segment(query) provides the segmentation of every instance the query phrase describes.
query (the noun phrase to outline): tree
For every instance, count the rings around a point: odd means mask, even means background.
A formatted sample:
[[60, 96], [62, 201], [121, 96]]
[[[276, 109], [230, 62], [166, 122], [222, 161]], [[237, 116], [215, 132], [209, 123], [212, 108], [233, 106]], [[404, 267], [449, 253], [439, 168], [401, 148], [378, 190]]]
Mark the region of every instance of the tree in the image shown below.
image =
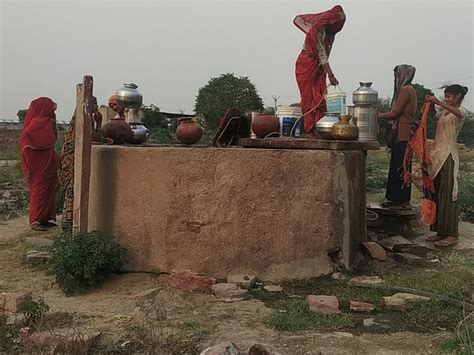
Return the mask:
[[225, 114], [226, 110], [233, 107], [242, 110], [263, 110], [263, 103], [255, 87], [251, 82], [248, 77], [237, 77], [232, 73], [225, 73], [216, 78], [211, 78], [206, 85], [200, 88], [195, 103], [195, 113], [204, 117], [209, 128], [214, 129], [217, 127], [219, 118]]
[[150, 140], [159, 143], [171, 143], [175, 141], [171, 133], [171, 129], [172, 123], [171, 119], [167, 118], [161, 111], [160, 113], [160, 108], [152, 104], [148, 106], [142, 106], [141, 111], [142, 109], [143, 115], [142, 122], [150, 131]]
[[17, 112], [17, 116], [19, 120], [20, 123], [23, 123], [26, 115], [27, 109], [22, 109]]

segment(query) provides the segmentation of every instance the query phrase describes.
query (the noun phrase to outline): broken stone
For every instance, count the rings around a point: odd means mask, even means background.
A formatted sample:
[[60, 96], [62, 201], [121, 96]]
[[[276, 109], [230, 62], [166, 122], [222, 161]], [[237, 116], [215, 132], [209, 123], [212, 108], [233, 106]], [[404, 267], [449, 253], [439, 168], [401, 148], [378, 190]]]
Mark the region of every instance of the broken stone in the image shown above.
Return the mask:
[[149, 299], [153, 298], [159, 293], [160, 289], [156, 288], [152, 288], [140, 292], [134, 296], [134, 298], [139, 299]]
[[52, 332], [51, 331], [37, 332], [32, 333], [26, 340], [27, 343], [40, 353], [68, 354], [72, 353], [81, 354], [89, 353], [90, 349], [97, 341], [101, 334], [100, 332], [94, 332], [83, 329], [76, 329], [78, 328], [71, 329], [67, 328]]
[[427, 246], [415, 244], [398, 244], [393, 246], [393, 252], [400, 253], [406, 253], [418, 255], [425, 255], [433, 251], [433, 249]]
[[255, 280], [255, 276], [249, 275], [229, 275], [226, 282], [235, 284], [240, 287], [244, 289], [249, 289], [254, 286]]
[[225, 342], [218, 344], [208, 348], [201, 352], [200, 355], [243, 355], [243, 354], [240, 350], [234, 343], [230, 342]]
[[52, 259], [52, 254], [51, 252], [41, 251], [31, 250], [27, 252], [27, 255], [26, 260], [28, 264], [33, 265], [44, 264], [49, 263]]
[[393, 250], [393, 246], [399, 244], [412, 244], [412, 242], [400, 236], [393, 236], [395, 237], [391, 237], [384, 239], [379, 240], [378, 243], [379, 244], [383, 246], [385, 248], [392, 251]]
[[282, 292], [283, 290], [283, 288], [281, 286], [277, 285], [265, 285], [264, 288], [267, 292]]
[[363, 320], [363, 326], [369, 327], [374, 325], [378, 325], [380, 323], [375, 322], [375, 318], [367, 318]]
[[211, 286], [216, 284], [216, 279], [211, 277], [204, 276], [187, 270], [183, 271], [173, 271], [170, 275], [168, 279], [168, 283], [171, 287], [192, 292], [201, 293], [211, 293], [212, 291]]
[[359, 286], [376, 285], [381, 284], [383, 283], [383, 279], [378, 276], [358, 276], [350, 279], [348, 284], [352, 286]]
[[265, 346], [261, 344], [254, 344], [249, 350], [248, 355], [279, 355], [279, 353], [275, 352], [268, 348], [268, 346]]
[[350, 303], [350, 310], [356, 312], [370, 312], [374, 310], [375, 308], [374, 304], [362, 302], [351, 300]]
[[307, 298], [307, 302], [311, 311], [318, 313], [325, 314], [337, 314], [342, 312], [339, 309], [339, 304], [338, 300], [336, 296], [320, 295], [309, 295]]
[[425, 259], [413, 254], [405, 253], [394, 253], [393, 255], [394, 259], [400, 262], [410, 265], [423, 265], [426, 261]]
[[339, 337], [353, 338], [355, 336], [351, 333], [347, 332], [337, 332], [337, 331], [332, 334], [335, 335]]
[[363, 243], [364, 248], [368, 251], [371, 257], [377, 260], [383, 261], [387, 261], [387, 256], [385, 251], [382, 246], [375, 242], [367, 242]]
[[7, 312], [15, 313], [24, 310], [32, 300], [31, 293], [15, 292], [2, 292], [0, 295], [0, 308]]
[[238, 301], [243, 300], [248, 293], [248, 291], [239, 287], [235, 284], [231, 283], [218, 283], [211, 287], [214, 293], [217, 298], [226, 301]]
[[340, 272], [336, 272], [331, 275], [331, 278], [337, 280], [345, 280], [349, 279], [349, 276], [345, 274]]
[[26, 241], [30, 246], [38, 248], [50, 248], [53, 244], [53, 240], [48, 239], [44, 238], [33, 237], [29, 238], [26, 238]]
[[421, 296], [408, 293], [397, 293], [387, 297], [382, 297], [382, 303], [386, 309], [395, 310], [402, 310], [412, 303], [424, 301], [429, 301], [430, 299], [429, 297]]

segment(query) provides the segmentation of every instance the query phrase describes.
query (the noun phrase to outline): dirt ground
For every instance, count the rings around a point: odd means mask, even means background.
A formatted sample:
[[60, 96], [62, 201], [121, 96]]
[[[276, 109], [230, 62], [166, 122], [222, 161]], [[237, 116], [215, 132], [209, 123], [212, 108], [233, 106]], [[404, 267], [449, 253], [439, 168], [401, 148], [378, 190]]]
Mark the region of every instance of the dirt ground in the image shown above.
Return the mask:
[[[438, 343], [450, 336], [445, 332], [430, 334], [407, 332], [355, 335], [345, 332], [323, 333], [309, 331], [297, 333], [276, 332], [265, 325], [263, 320], [272, 311], [260, 301], [255, 299], [231, 303], [220, 302], [210, 295], [202, 295], [190, 294], [172, 289], [166, 285], [167, 275], [160, 275], [140, 273], [131, 273], [115, 275], [99, 288], [86, 294], [69, 297], [65, 297], [55, 284], [54, 279], [43, 270], [30, 267], [24, 262], [26, 250], [24, 239], [39, 234], [28, 229], [28, 222], [26, 216], [0, 223], [0, 291], [32, 291], [34, 296], [43, 298], [50, 307], [50, 311], [66, 311], [73, 314], [74, 326], [80, 329], [96, 330], [102, 333], [101, 342], [111, 344], [126, 341], [129, 329], [143, 314], [140, 301], [136, 295], [142, 291], [153, 288], [160, 289], [154, 301], [166, 310], [167, 315], [171, 320], [179, 322], [194, 322], [213, 329], [200, 346], [201, 350], [211, 345], [224, 341], [232, 341], [243, 349], [247, 349], [256, 342], [271, 345], [272, 349], [284, 354], [434, 354]], [[462, 223], [459, 249], [474, 249], [474, 224]], [[51, 231], [50, 237], [59, 232], [59, 228]]]

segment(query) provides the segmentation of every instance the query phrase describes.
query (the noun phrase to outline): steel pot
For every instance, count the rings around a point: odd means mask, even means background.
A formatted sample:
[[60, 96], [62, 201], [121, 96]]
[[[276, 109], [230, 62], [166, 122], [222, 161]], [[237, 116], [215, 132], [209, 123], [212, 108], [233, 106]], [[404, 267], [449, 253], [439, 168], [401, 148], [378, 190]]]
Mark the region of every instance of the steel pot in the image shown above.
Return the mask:
[[317, 122], [316, 127], [316, 131], [322, 139], [331, 139], [331, 133], [333, 125], [339, 122], [339, 121], [338, 117], [339, 113], [330, 113], [328, 112]]
[[149, 136], [149, 130], [145, 127], [143, 123], [139, 122], [132, 122], [131, 121], [130, 126], [132, 130], [132, 138], [130, 139], [130, 143], [135, 144], [141, 144], [147, 141], [147, 140]]
[[138, 86], [133, 83], [129, 83], [131, 84], [126, 84], [116, 92], [116, 96], [117, 102], [121, 107], [130, 108], [137, 107], [141, 107], [143, 98], [140, 92], [137, 90]]
[[360, 87], [353, 92], [353, 98], [352, 100], [354, 105], [378, 105], [378, 92], [371, 87], [372, 82], [360, 82]]

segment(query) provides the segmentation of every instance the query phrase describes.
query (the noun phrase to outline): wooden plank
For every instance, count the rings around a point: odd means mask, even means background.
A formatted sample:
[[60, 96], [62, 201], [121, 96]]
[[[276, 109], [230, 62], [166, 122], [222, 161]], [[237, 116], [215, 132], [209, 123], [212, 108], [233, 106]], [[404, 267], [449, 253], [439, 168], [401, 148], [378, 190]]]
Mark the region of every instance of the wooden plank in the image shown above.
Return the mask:
[[74, 171], [74, 194], [73, 217], [73, 227], [75, 231], [86, 232], [88, 227], [88, 215], [90, 172], [92, 137], [92, 106], [93, 76], [84, 76], [82, 84], [78, 84], [76, 88], [76, 115], [75, 138]]
[[239, 141], [239, 145], [250, 148], [298, 149], [330, 150], [379, 150], [380, 148], [378, 142], [348, 141], [336, 140], [312, 140], [288, 138], [269, 138], [261, 139], [241, 138]]

